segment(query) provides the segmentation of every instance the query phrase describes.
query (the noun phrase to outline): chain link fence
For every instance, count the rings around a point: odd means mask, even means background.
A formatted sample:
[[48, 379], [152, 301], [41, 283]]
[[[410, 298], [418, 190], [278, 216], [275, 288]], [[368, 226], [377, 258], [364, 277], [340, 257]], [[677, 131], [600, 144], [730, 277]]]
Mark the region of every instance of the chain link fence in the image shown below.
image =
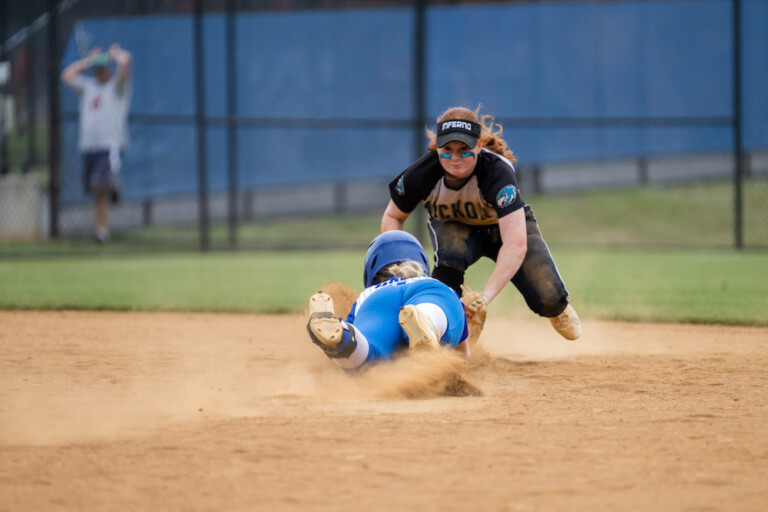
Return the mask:
[[[461, 104], [494, 115], [504, 127], [504, 137], [517, 156], [522, 194], [533, 205], [550, 245], [768, 248], [768, 62], [763, 58], [768, 41], [768, 0], [614, 1], [610, 2], [210, 0], [0, 0], [0, 256], [45, 252], [308, 248], [364, 246], [376, 231], [388, 197], [386, 184], [426, 150], [424, 131], [445, 108]], [[108, 213], [112, 238], [107, 248], [93, 243], [95, 211], [92, 197], [84, 190], [78, 141], [80, 98], [60, 81], [60, 71], [98, 47], [105, 49], [117, 42], [133, 57], [128, 128], [130, 139], [121, 164], [122, 197]], [[418, 214], [406, 226], [423, 234], [424, 214]]]

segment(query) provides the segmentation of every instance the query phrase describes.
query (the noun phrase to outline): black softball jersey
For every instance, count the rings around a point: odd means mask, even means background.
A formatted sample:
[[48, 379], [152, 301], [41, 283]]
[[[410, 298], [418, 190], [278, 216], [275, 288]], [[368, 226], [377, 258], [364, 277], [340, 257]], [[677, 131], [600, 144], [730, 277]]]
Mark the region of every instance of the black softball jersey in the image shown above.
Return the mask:
[[444, 171], [439, 161], [438, 153], [434, 150], [427, 153], [409, 167], [393, 181], [389, 185], [391, 199], [400, 210], [406, 213], [411, 213], [421, 201], [431, 217], [439, 221], [455, 221], [470, 225], [490, 225], [498, 223], [499, 219], [523, 207], [524, 203], [520, 193], [513, 164], [506, 158], [483, 148], [479, 155], [475, 168], [470, 178], [459, 187], [454, 188], [447, 185], [444, 180]]

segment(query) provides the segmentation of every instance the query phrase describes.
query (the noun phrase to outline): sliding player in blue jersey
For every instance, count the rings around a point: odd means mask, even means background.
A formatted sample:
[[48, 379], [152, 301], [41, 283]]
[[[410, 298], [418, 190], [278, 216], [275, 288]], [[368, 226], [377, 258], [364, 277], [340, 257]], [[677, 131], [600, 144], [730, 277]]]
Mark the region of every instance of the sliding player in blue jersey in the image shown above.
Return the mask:
[[464, 307], [455, 291], [429, 275], [429, 264], [423, 248], [416, 238], [404, 231], [396, 230], [378, 235], [370, 244], [364, 262], [364, 289], [344, 321], [334, 316], [332, 298], [321, 291], [311, 297], [309, 309], [310, 315], [307, 327], [311, 339], [339, 366], [348, 371], [376, 361], [392, 359], [398, 352], [419, 347], [442, 347], [455, 348], [469, 357], [469, 346], [467, 340], [467, 323]]

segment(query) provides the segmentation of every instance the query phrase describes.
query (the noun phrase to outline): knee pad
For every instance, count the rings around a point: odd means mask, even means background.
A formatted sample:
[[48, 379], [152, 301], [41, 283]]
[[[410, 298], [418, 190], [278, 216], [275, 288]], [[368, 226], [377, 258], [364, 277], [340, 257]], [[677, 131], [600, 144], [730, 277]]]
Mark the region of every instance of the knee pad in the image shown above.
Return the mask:
[[460, 297], [462, 293], [461, 286], [464, 282], [464, 272], [450, 267], [442, 266], [443, 265], [433, 268], [432, 277], [440, 281], [455, 291]]
[[530, 309], [534, 312], [543, 317], [550, 318], [556, 317], [565, 310], [569, 303], [569, 298], [567, 292], [564, 294], [556, 294], [546, 297], [539, 296], [536, 300], [529, 301], [526, 296], [526, 301]]
[[528, 250], [518, 273], [511, 280], [522, 294], [529, 308], [538, 315], [551, 318], [560, 314], [567, 307], [569, 300], [569, 294], [546, 244], [540, 235], [531, 235], [529, 229], [528, 244]]
[[541, 316], [549, 318], [559, 315], [567, 306], [569, 302], [569, 295], [567, 290], [559, 275], [555, 272], [542, 272], [539, 274], [522, 274], [523, 279], [513, 278], [513, 282], [522, 294], [528, 307], [535, 313]]

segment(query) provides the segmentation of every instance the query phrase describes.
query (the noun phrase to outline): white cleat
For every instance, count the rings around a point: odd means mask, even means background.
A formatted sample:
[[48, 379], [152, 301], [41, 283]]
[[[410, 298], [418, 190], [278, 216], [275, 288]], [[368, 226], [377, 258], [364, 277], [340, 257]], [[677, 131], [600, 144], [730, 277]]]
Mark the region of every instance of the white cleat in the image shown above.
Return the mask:
[[439, 347], [438, 335], [434, 326], [429, 318], [414, 305], [406, 305], [400, 309], [399, 318], [399, 322], [409, 339], [409, 348], [412, 349], [419, 346], [430, 346], [435, 348]]
[[342, 341], [344, 330], [339, 319], [334, 316], [333, 301], [329, 295], [319, 291], [310, 298], [309, 305], [310, 321], [309, 319], [308, 327], [312, 334], [323, 344], [331, 348], [335, 347]]
[[333, 301], [331, 296], [321, 291], [319, 291], [310, 297], [309, 302], [309, 311], [310, 315], [323, 312], [333, 313]]
[[579, 338], [581, 334], [581, 325], [579, 317], [572, 306], [569, 303], [565, 310], [561, 314], [556, 317], [549, 318], [550, 322], [560, 335], [569, 340], [575, 340]]

